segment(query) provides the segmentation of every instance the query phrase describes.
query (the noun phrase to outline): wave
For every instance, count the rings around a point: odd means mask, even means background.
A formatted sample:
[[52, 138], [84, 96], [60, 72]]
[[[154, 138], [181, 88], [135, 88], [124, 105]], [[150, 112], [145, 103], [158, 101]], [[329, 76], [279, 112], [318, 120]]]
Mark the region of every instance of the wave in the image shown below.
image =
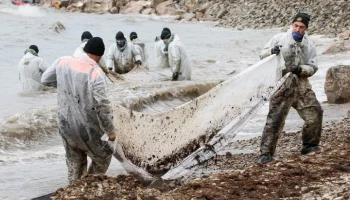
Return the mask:
[[139, 84], [135, 83], [130, 86], [120, 84], [118, 88], [111, 88], [111, 91], [109, 92], [112, 103], [118, 104], [135, 111], [147, 113], [165, 112], [171, 109], [184, 104], [205, 93], [220, 83], [219, 79], [214, 81], [202, 81], [198, 82], [188, 81], [183, 81], [179, 82], [167, 81], [155, 83], [155, 82]]
[[165, 89], [164, 91], [158, 92], [152, 95], [148, 95], [145, 97], [136, 98], [128, 102], [128, 105], [122, 104], [132, 110], [140, 112], [147, 113], [165, 112], [173, 108], [177, 107], [186, 103], [200, 96], [216, 86], [220, 82], [213, 82], [209, 83], [188, 85], [179, 88]]
[[32, 110], [21, 114], [17, 114], [7, 119], [0, 123], [0, 151], [11, 151], [20, 149], [22, 150], [29, 149], [39, 143], [42, 139], [52, 135], [57, 135], [57, 110], [54, 109], [50, 110], [43, 109], [41, 110]]
[[38, 7], [29, 5], [17, 6], [9, 4], [5, 4], [0, 6], [0, 13], [10, 14], [19, 16], [34, 17], [41, 17], [45, 16], [45, 13]]

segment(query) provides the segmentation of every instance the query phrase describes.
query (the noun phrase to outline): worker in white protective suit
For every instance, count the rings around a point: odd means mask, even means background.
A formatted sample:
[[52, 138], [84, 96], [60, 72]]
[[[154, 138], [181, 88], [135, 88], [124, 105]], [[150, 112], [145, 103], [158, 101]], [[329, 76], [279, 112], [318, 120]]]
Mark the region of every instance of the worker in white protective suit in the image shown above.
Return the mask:
[[129, 72], [137, 65], [142, 65], [142, 59], [140, 53], [134, 46], [132, 43], [128, 43], [123, 33], [119, 31], [116, 35], [116, 42], [111, 45], [108, 52], [107, 57], [107, 65], [108, 69], [112, 70], [117, 73], [122, 74], [128, 73]]
[[[157, 36], [155, 40], [155, 58], [156, 64], [155, 62], [156, 68], [157, 70], [161, 69], [170, 68], [169, 63], [168, 54], [169, 53], [164, 51], [165, 45], [164, 41], [158, 36]], [[171, 32], [169, 28], [164, 28], [163, 31], [166, 31], [170, 33], [171, 35]]]
[[[77, 49], [75, 51], [73, 55], [73, 57], [78, 57], [83, 54], [85, 54], [84, 50], [83, 49], [90, 38], [91, 39], [93, 37], [91, 33], [88, 31], [86, 31], [82, 33], [81, 38], [81, 43]], [[105, 67], [105, 62], [103, 58], [101, 58], [98, 63], [101, 66]]]
[[293, 18], [292, 27], [286, 32], [275, 35], [268, 43], [262, 51], [260, 57], [264, 58], [272, 54], [282, 54], [284, 58], [286, 68], [283, 72], [283, 75], [290, 71], [292, 74], [270, 99], [270, 105], [266, 123], [262, 136], [260, 151], [261, 153], [258, 162], [263, 163], [271, 162], [276, 149], [277, 142], [284, 125], [286, 118], [291, 107], [293, 107], [304, 121], [304, 125], [302, 129], [302, 145], [301, 154], [307, 154], [311, 152], [320, 150], [319, 145], [321, 136], [323, 111], [309, 82], [308, 78], [314, 75], [318, 70], [316, 58], [316, 53], [315, 46], [306, 33], [310, 19], [309, 15], [305, 13], [299, 13]]
[[144, 67], [148, 69], [148, 55], [145, 47], [145, 43], [141, 41], [138, 37], [137, 33], [135, 32], [131, 32], [129, 37], [130, 39], [130, 40], [136, 49], [140, 52], [142, 64]]
[[41, 79], [42, 75], [48, 67], [45, 63], [42, 58], [38, 57], [39, 50], [37, 46], [36, 45], [32, 45], [23, 53], [25, 54], [23, 58], [20, 61], [18, 66], [19, 78], [22, 83], [22, 87], [24, 92], [35, 92], [44, 90], [45, 88], [46, 87], [41, 84]]
[[169, 65], [173, 74], [172, 76], [172, 80], [174, 81], [181, 80], [191, 80], [191, 66], [190, 61], [185, 50], [184, 46], [180, 41], [179, 37], [176, 35], [163, 29], [162, 33], [161, 34], [161, 38], [165, 45], [163, 52], [168, 52], [168, 57]]
[[[58, 103], [58, 129], [63, 141], [66, 154], [66, 161], [68, 169], [68, 175], [69, 183], [72, 184], [86, 174], [104, 174], [108, 168], [111, 161], [112, 154], [120, 161], [125, 170], [139, 179], [144, 183], [148, 184], [153, 181], [153, 176], [143, 170], [138, 168], [125, 158], [121, 145], [115, 152], [107, 142], [100, 139], [106, 137], [107, 141], [114, 141], [116, 136], [116, 130], [113, 124], [112, 110], [107, 95], [107, 89], [106, 76], [97, 63], [101, 58], [105, 51], [105, 47], [102, 39], [98, 37], [93, 37], [88, 41], [83, 49], [85, 53], [81, 54], [77, 57], [65, 56], [60, 58], [53, 63], [43, 75], [41, 80], [43, 84], [49, 84], [57, 81]], [[87, 171], [87, 155], [93, 160]]]
[[80, 55], [85, 53], [83, 49], [85, 46], [88, 40], [92, 38], [93, 37], [91, 33], [88, 31], [86, 31], [82, 33], [81, 38], [81, 44], [77, 48], [74, 53], [73, 56], [74, 57], [79, 57]]

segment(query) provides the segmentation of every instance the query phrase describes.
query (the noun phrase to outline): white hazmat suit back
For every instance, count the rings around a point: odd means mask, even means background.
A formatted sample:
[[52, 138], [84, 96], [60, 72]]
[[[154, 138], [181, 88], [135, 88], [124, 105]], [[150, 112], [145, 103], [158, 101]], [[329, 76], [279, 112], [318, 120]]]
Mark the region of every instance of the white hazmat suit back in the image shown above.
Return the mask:
[[44, 73], [48, 66], [44, 63], [43, 59], [33, 54], [37, 53], [33, 50], [29, 49], [22, 59], [20, 61], [18, 66], [19, 78], [22, 83], [23, 91], [26, 92], [35, 92], [40, 91], [44, 89], [44, 87], [41, 83], [41, 78], [43, 73]]
[[94, 155], [98, 155], [102, 156], [107, 154], [111, 155], [112, 151], [108, 148], [102, 148], [104, 145], [100, 139], [104, 133], [109, 133], [115, 130], [112, 122], [111, 109], [107, 97], [106, 90], [107, 86], [105, 74], [95, 61], [88, 57], [86, 53], [80, 56], [75, 58], [68, 56], [62, 57], [55, 61], [42, 76], [42, 84], [55, 82], [57, 79], [58, 107], [58, 120], [59, 132], [62, 136], [68, 142], [70, 146], [76, 146], [85, 151], [91, 151]]

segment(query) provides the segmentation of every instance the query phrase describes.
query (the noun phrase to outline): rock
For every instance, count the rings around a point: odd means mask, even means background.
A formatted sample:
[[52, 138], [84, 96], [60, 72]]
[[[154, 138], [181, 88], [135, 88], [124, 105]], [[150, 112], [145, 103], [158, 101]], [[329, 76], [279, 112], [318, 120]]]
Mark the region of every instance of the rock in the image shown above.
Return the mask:
[[176, 10], [176, 15], [181, 15], [181, 16], [186, 14], [186, 11], [181, 9], [177, 9], [179, 10]]
[[217, 15], [216, 18], [222, 18], [227, 12], [226, 8], [222, 7], [224, 8], [221, 8], [221, 9]]
[[117, 14], [118, 12], [118, 8], [117, 7], [113, 7], [108, 11], [112, 14]]
[[328, 101], [328, 103], [333, 104], [340, 104], [345, 103], [350, 101], [350, 66], [348, 65], [337, 65], [339, 66], [332, 67], [328, 69], [326, 76], [325, 85], [324, 87], [325, 91]]
[[201, 12], [196, 12], [196, 19], [199, 20], [202, 18], [203, 18], [204, 14]]
[[221, 9], [219, 5], [221, 4], [217, 3], [207, 9], [205, 13], [204, 12], [204, 17], [208, 19], [213, 18], [215, 18]]
[[126, 6], [125, 10], [123, 10], [122, 14], [137, 13], [141, 13], [144, 8], [146, 8], [146, 7], [151, 5], [151, 2], [149, 1], [144, 1], [140, 0], [142, 1], [130, 1]]
[[195, 14], [191, 13], [187, 13], [183, 15], [182, 18], [186, 20], [186, 21], [190, 21], [191, 19], [195, 17]]
[[185, 3], [186, 10], [187, 12], [191, 12], [196, 8], [198, 7], [198, 4], [193, 1], [190, 0]]
[[348, 51], [350, 50], [350, 41], [348, 40], [343, 40], [342, 38], [342, 40], [336, 43], [329, 46], [323, 53], [324, 54], [339, 53], [339, 52]]
[[59, 33], [65, 30], [65, 26], [59, 21], [56, 22], [49, 28], [55, 31], [57, 33]]
[[151, 5], [154, 9], [155, 8], [161, 3], [167, 1], [165, 0], [151, 0]]
[[199, 21], [195, 18], [192, 18], [191, 21], [193, 22], [197, 22]]
[[347, 30], [337, 36], [338, 37], [342, 39], [349, 39], [350, 35], [350, 30]]
[[155, 10], [152, 8], [147, 8], [143, 10], [142, 13], [142, 14], [149, 15], [153, 13], [154, 13]]
[[173, 2], [172, 0], [168, 0], [168, 1], [163, 2], [158, 5], [157, 5], [156, 9], [156, 13], [160, 15], [174, 15], [176, 14], [176, 10], [173, 6], [172, 8]]
[[[86, 13], [106, 13], [110, 11], [111, 5], [112, 4], [111, 1], [107, 0], [84, 0], [86, 1], [81, 1], [83, 4], [80, 10]], [[78, 6], [78, 2], [76, 5]]]
[[241, 31], [242, 30], [244, 29], [244, 26], [240, 25], [236, 27], [236, 29]]
[[205, 3], [199, 6], [198, 11], [202, 13], [205, 13], [208, 8], [210, 7], [210, 3], [208, 2], [206, 3]]

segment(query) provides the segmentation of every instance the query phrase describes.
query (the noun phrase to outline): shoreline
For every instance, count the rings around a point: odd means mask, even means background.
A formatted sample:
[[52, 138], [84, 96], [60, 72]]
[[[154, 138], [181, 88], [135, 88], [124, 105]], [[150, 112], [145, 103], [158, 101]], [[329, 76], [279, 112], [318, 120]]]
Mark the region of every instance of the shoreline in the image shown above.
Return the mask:
[[[216, 22], [216, 26], [227, 28], [235, 28], [238, 30], [242, 30], [246, 28], [253, 29], [263, 29], [283, 27], [286, 28], [290, 25], [294, 15], [298, 12], [308, 12], [311, 16], [311, 22], [309, 28], [309, 34], [328, 35], [326, 36], [334, 37], [347, 30], [350, 23], [350, 15], [346, 15], [346, 10], [350, 10], [350, 5], [345, 1], [336, 2], [328, 0], [324, 1], [319, 0], [299, 2], [291, 2], [287, 0], [277, 1], [272, 0], [257, 2], [255, 0], [233, 1], [205, 0], [198, 1], [188, 0], [179, 0], [175, 1], [171, 0], [116, 0], [93, 0], [86, 2], [81, 0], [67, 1], [54, 0], [48, 1], [39, 3], [39, 6], [48, 7], [54, 7], [56, 2], [60, 2], [57, 8], [69, 12], [77, 12], [103, 14], [107, 13], [116, 14], [138, 14], [151, 15], [155, 14], [159, 16], [169, 15], [181, 22], [189, 21], [193, 22], [206, 21]], [[322, 9], [327, 6], [327, 9]]]
[[[213, 159], [206, 164], [205, 168], [210, 168], [218, 165], [221, 170], [211, 174], [191, 178], [183, 186], [170, 181], [168, 188], [153, 189], [144, 187], [136, 180], [130, 176], [122, 175], [115, 177], [110, 177], [103, 175], [91, 175], [70, 186], [58, 189], [55, 194], [53, 199], [65, 199], [74, 196], [78, 198], [103, 198], [152, 199], [266, 199], [282, 199], [287, 198], [300, 199], [321, 198], [332, 199], [336, 198], [345, 199], [350, 198], [350, 162], [348, 158], [350, 154], [350, 121], [348, 117], [337, 123], [329, 122], [324, 124], [319, 152], [314, 152], [307, 155], [300, 155], [300, 131], [287, 133], [283, 132], [277, 148], [278, 159], [265, 165], [255, 163], [257, 153], [235, 154], [226, 154]], [[260, 137], [235, 142], [242, 147], [248, 148], [259, 144]]]

